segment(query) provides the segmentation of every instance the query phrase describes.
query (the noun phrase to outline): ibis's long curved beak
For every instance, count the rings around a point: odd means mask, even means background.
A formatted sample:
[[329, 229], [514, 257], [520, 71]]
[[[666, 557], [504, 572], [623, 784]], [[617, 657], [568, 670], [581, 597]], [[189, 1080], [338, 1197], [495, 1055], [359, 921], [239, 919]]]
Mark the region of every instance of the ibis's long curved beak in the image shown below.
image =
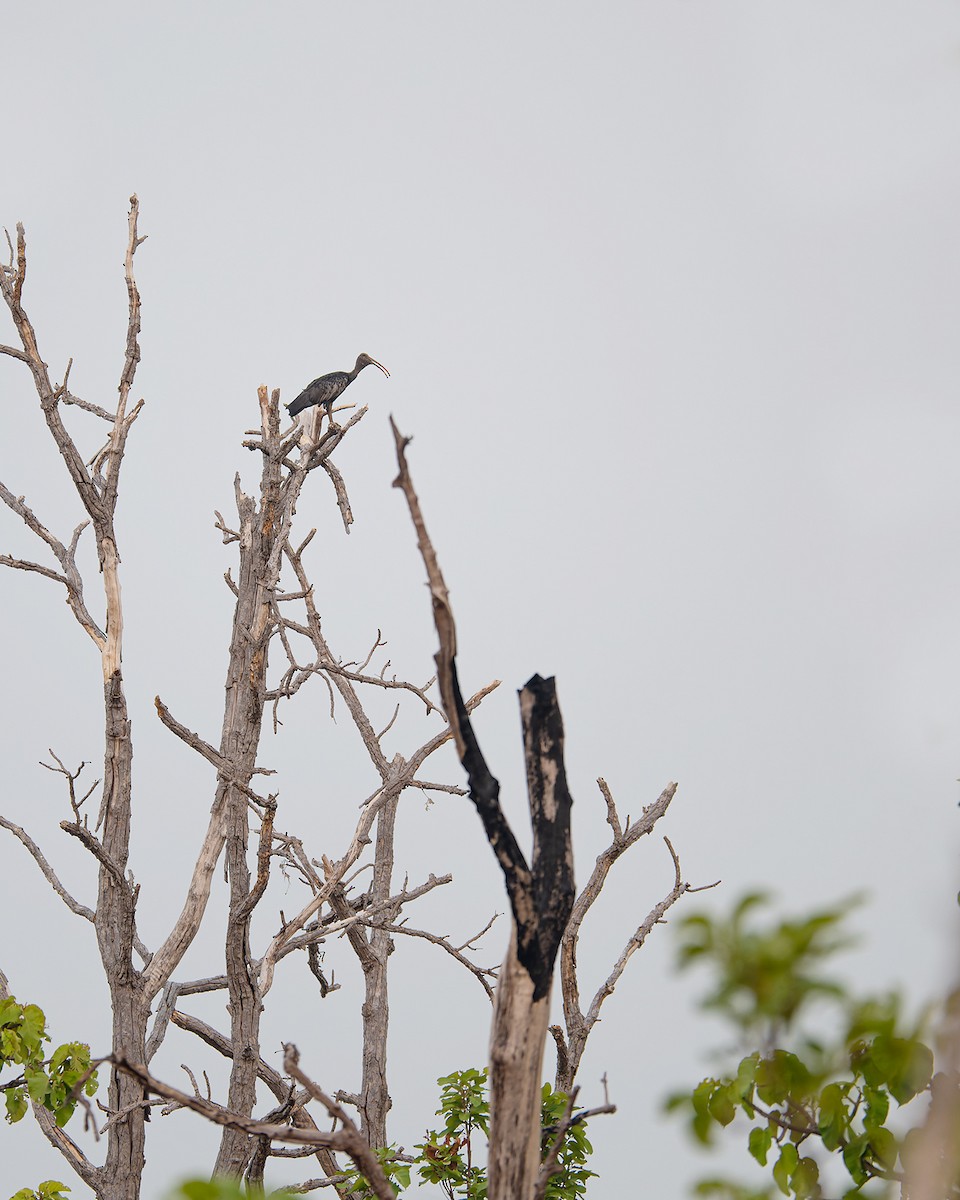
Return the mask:
[[383, 372], [385, 376], [390, 377], [390, 373], [388, 369], [376, 360], [371, 359], [371, 364], [376, 366]]

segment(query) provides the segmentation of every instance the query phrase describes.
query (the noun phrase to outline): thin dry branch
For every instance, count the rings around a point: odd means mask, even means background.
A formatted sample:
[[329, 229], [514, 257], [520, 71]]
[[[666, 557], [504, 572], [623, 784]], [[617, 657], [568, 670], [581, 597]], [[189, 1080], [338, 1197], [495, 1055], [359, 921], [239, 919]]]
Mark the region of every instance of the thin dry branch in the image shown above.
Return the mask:
[[[282, 958], [291, 953], [363, 925], [375, 928], [385, 928], [393, 921], [404, 906], [438, 887], [452, 883], [453, 877], [450, 873], [439, 877], [431, 874], [425, 882], [412, 888], [405, 884], [401, 891], [381, 899], [370, 900], [356, 907], [352, 906], [344, 893], [342, 898], [345, 904], [336, 915], [326, 917], [317, 927], [297, 936], [288, 937], [277, 957]], [[328, 901], [334, 900], [345, 886], [339, 881], [331, 888], [324, 886], [318, 894]], [[284, 927], [289, 929], [289, 923]]]
[[[318, 1100], [343, 1128], [329, 1132], [320, 1131], [313, 1122], [299, 1126], [258, 1120], [234, 1113], [201, 1095], [193, 1079], [195, 1092], [192, 1096], [157, 1079], [142, 1065], [116, 1055], [97, 1060], [91, 1070], [108, 1062], [143, 1085], [145, 1096], [149, 1092], [177, 1105], [197, 1113], [214, 1124], [239, 1131], [250, 1137], [297, 1144], [319, 1150], [340, 1150], [348, 1154], [370, 1183], [379, 1200], [396, 1200], [395, 1194], [384, 1174], [376, 1157], [349, 1116], [342, 1107], [299, 1069], [299, 1055], [295, 1046], [287, 1045], [285, 1049], [284, 1070], [302, 1086], [309, 1097]], [[80, 1090], [86, 1079], [85, 1075], [73, 1090], [80, 1102], [85, 1102]]]
[[40, 574], [67, 587], [69, 583], [64, 576], [51, 569], [28, 560], [18, 559], [8, 555], [0, 554], [0, 564], [11, 568]]
[[[284, 954], [284, 947], [300, 932], [328, 900], [334, 888], [340, 885], [371, 841], [370, 832], [379, 813], [392, 796], [399, 795], [412, 781], [424, 760], [452, 736], [449, 727], [418, 750], [410, 760], [397, 759], [386, 765], [387, 777], [384, 782], [365, 802], [350, 843], [344, 855], [335, 862], [324, 859], [326, 877], [321, 888], [295, 917], [286, 922], [283, 928], [272, 940], [258, 965], [261, 995], [265, 996], [271, 987], [276, 963]], [[466, 706], [471, 712], [484, 696], [498, 686], [498, 680], [469, 699]]]
[[[182, 741], [193, 749], [216, 768], [220, 777], [234, 786], [250, 801], [256, 806], [258, 813], [275, 805], [275, 798], [264, 798], [254, 791], [231, 770], [231, 765], [225, 757], [196, 733], [192, 731], [174, 718], [159, 696], [155, 696], [154, 705], [161, 722]], [[276, 773], [271, 769], [261, 768], [254, 772], [267, 775]]]
[[[480, 967], [470, 961], [462, 952], [462, 948], [454, 947], [447, 937], [416, 929], [404, 924], [392, 923], [378, 926], [388, 933], [424, 939], [438, 946], [468, 970], [479, 982], [492, 1004], [494, 1000], [494, 991], [487, 979], [497, 980], [498, 966], [490, 967]], [[364, 920], [364, 924], [374, 924]]]
[[0, 345], [0, 354], [6, 355], [14, 358], [29, 365], [31, 360], [28, 354], [23, 351], [11, 346], [4, 345]]
[[79, 825], [81, 818], [80, 809], [96, 788], [101, 781], [96, 780], [78, 801], [76, 795], [75, 784], [87, 763], [83, 761], [75, 772], [70, 772], [65, 766], [62, 761], [50, 748], [48, 751], [55, 762], [55, 766], [42, 762], [38, 763], [43, 768], [64, 776], [68, 787], [68, 799], [76, 821]]
[[405, 450], [411, 439], [401, 435], [391, 416], [390, 423], [394, 437], [399, 469], [394, 485], [402, 490], [406, 498], [416, 533], [419, 549], [427, 571], [435, 624], [440, 642], [440, 648], [436, 657], [439, 684], [444, 711], [457, 746], [458, 755], [462, 760], [467, 753], [451, 681], [457, 649], [455, 624], [448, 592], [434, 548], [428, 534], [418, 499], [406, 463]]
[[[251, 1136], [265, 1136], [275, 1140], [297, 1144], [343, 1150], [349, 1153], [356, 1148], [356, 1141], [347, 1131], [333, 1132], [295, 1128], [288, 1125], [275, 1125], [239, 1115], [198, 1094], [192, 1096], [157, 1079], [142, 1065], [118, 1056], [109, 1056], [95, 1061], [92, 1070], [109, 1062], [118, 1069], [134, 1078], [148, 1091], [197, 1113], [213, 1123], [224, 1127], [237, 1129]], [[82, 1088], [85, 1078], [79, 1081], [77, 1087]], [[388, 1200], [395, 1200], [391, 1191]]]
[[123, 869], [117, 862], [106, 850], [98, 838], [87, 828], [78, 822], [61, 821], [59, 826], [67, 833], [76, 838], [83, 844], [108, 872], [116, 885], [129, 891], [130, 887], [123, 873]]
[[294, 1045], [288, 1043], [285, 1048], [284, 1068], [312, 1097], [322, 1103], [332, 1117], [342, 1125], [344, 1134], [349, 1135], [350, 1141], [342, 1147], [352, 1158], [379, 1200], [395, 1200], [395, 1194], [376, 1156], [342, 1106], [329, 1096], [312, 1080], [299, 1069], [299, 1053]]
[[269, 880], [269, 870], [272, 844], [273, 826], [276, 813], [276, 796], [271, 796], [263, 814], [259, 837], [257, 877], [253, 887], [246, 898], [236, 911], [234, 919], [242, 919], [247, 917], [263, 897]]
[[[601, 867], [602, 854], [599, 858], [593, 875], [576, 903], [577, 923], [571, 918], [561, 946], [561, 981], [566, 1029], [566, 1046], [561, 1048], [561, 1037], [554, 1033], [558, 1048], [557, 1089], [567, 1091], [572, 1086], [590, 1033], [599, 1019], [602, 1005], [615, 989], [631, 957], [643, 944], [654, 926], [662, 920], [666, 913], [683, 895], [716, 887], [717, 883], [696, 887], [682, 880], [679, 859], [669, 839], [665, 837], [664, 841], [669, 851], [674, 867], [674, 886], [650, 911], [628, 941], [605, 980], [594, 995], [586, 1016], [581, 1011], [576, 957], [578, 933], [584, 916], [598, 896], [611, 864]], [[668, 806], [677, 785], [670, 785], [654, 805], [649, 807], [620, 840], [625, 841], [637, 825], [645, 825], [643, 832], [649, 832], [652, 810], [660, 809], [656, 820]]]
[[75, 555], [80, 536], [90, 521], [84, 521], [75, 528], [70, 545], [66, 546], [49, 531], [26, 504], [23, 496], [14, 496], [4, 484], [0, 481], [0, 498], [51, 551], [61, 567], [61, 574], [39, 564], [5, 555], [0, 556], [0, 565], [41, 574], [63, 585], [67, 592], [67, 602], [77, 621], [92, 639], [100, 651], [104, 650], [107, 640], [106, 635], [87, 609], [83, 592], [83, 582], [75, 561]]
[[339, 470], [329, 458], [323, 458], [321, 465], [333, 484], [338, 505], [346, 534], [350, 534], [350, 528], [354, 520], [344, 479]]
[[65, 888], [38, 846], [22, 828], [0, 814], [0, 826], [6, 829], [19, 839], [33, 857], [44, 876], [53, 889], [71, 911], [89, 921], [93, 922], [95, 914], [92, 909], [78, 902]]

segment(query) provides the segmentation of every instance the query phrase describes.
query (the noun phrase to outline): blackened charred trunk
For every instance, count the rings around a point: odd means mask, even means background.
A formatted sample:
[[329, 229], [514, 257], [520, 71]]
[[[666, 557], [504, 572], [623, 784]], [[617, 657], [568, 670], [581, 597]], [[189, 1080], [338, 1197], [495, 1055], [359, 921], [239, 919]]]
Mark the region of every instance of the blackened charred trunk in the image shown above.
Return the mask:
[[533, 981], [536, 1000], [549, 993], [558, 948], [575, 899], [571, 830], [572, 799], [567, 784], [563, 754], [563, 728], [554, 679], [534, 675], [519, 693], [530, 811], [533, 828], [532, 867], [528, 865], [499, 804], [499, 784], [484, 760], [461, 695], [454, 661], [451, 666], [460, 730], [465, 748], [462, 761], [468, 776], [471, 797], [484, 824], [485, 833], [503, 871], [517, 930], [517, 957]]
[[491, 1038], [491, 1133], [488, 1172], [489, 1200], [525, 1200], [533, 1195], [540, 1161], [540, 1093], [544, 1042], [548, 1023], [550, 990], [559, 947], [575, 898], [571, 829], [572, 800], [567, 784], [563, 754], [563, 729], [554, 680], [533, 676], [519, 693], [529, 801], [533, 831], [533, 854], [529, 867], [499, 805], [499, 785], [486, 765], [461, 697], [453, 659], [450, 670], [471, 795], [503, 873], [514, 916], [514, 931], [500, 975]]
[[519, 926], [518, 957], [531, 976], [535, 1001], [548, 995], [560, 942], [574, 903], [575, 891], [571, 832], [572, 798], [568, 790], [563, 753], [563, 725], [556, 694], [555, 680], [534, 675], [520, 693], [520, 701], [528, 791], [533, 829], [532, 880], [535, 921], [527, 930]]

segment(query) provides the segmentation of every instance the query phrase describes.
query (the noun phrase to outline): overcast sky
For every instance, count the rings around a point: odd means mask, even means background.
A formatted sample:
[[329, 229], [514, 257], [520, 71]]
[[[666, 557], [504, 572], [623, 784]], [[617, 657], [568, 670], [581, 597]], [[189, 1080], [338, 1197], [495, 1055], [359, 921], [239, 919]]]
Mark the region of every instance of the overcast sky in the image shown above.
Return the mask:
[[[319, 527], [313, 566], [329, 639], [343, 658], [362, 658], [380, 627], [397, 673], [426, 680], [436, 642], [412, 533], [394, 478], [388, 413], [412, 436], [411, 464], [457, 611], [464, 688], [504, 680], [476, 720], [517, 827], [526, 830], [516, 691], [533, 672], [556, 675], [566, 723], [580, 881], [604, 842], [598, 774], [633, 815], [674, 778], [681, 786], [664, 826], [692, 883], [724, 882], [686, 907], [727, 907], [747, 888], [769, 888], [794, 912], [869, 888], [852, 965], [866, 988], [903, 987], [917, 1003], [944, 985], [956, 967], [960, 660], [958, 301], [960, 294], [960, 11], [939, 0], [576, 4], [307, 3], [95, 5], [29, 4], [6, 22], [0, 223], [26, 223], [31, 267], [24, 296], [54, 376], [74, 357], [71, 388], [94, 403], [113, 404], [122, 357], [126, 296], [121, 273], [129, 193], [141, 197], [143, 356], [135, 391], [148, 402], [128, 444], [119, 520], [126, 614], [125, 671], [136, 745], [135, 869], [144, 939], [155, 948], [178, 910], [215, 781], [155, 720], [156, 693], [184, 723], [217, 741], [232, 603], [221, 576], [235, 558], [213, 528], [213, 509], [230, 516], [235, 470], [251, 483], [256, 465], [240, 444], [264, 382], [291, 398], [312, 378], [370, 352], [393, 373], [364, 372], [349, 395], [371, 409], [340, 454], [357, 522], [346, 539], [326, 479], [312, 478], [298, 508], [302, 531]], [[680, 1198], [703, 1164], [656, 1111], [664, 1092], [702, 1077], [715, 1032], [695, 1016], [696, 980], [672, 976], [671, 930], [659, 929], [609, 1002], [581, 1072], [584, 1103], [597, 1104], [604, 1071], [619, 1113], [591, 1126], [601, 1196], [644, 1194]], [[68, 763], [101, 759], [99, 661], [52, 583], [4, 572], [3, 786], [0, 809], [36, 836], [81, 901], [95, 900], [94, 864], [57, 826], [68, 814], [59, 781], [36, 765], [50, 746]], [[54, 898], [18, 842], [0, 840], [0, 901], [8, 915], [0, 958], [15, 993], [46, 1008], [57, 1040], [85, 1037], [102, 1053], [109, 1030], [94, 938]], [[393, 1137], [411, 1147], [433, 1115], [436, 1075], [483, 1061], [490, 1010], [479, 988], [426, 945], [399, 944], [392, 1007]], [[332, 726], [323, 687], [301, 694], [260, 759], [280, 771], [281, 814], [317, 854], [336, 856], [371, 783], [343, 716]], [[401, 814], [399, 874], [455, 871], [455, 884], [425, 900], [411, 920], [464, 940], [506, 902], [469, 802], [411, 798]], [[356, 975], [343, 942], [326, 949], [344, 987], [322, 1004], [302, 963], [285, 962], [264, 1026], [264, 1053], [277, 1066], [282, 1039], [299, 1043], [306, 1068], [329, 1089], [357, 1087]], [[0, 478], [62, 536], [80, 520], [20, 363], [0, 359]], [[672, 877], [666, 848], [652, 839], [621, 864], [580, 958], [591, 991]], [[180, 1114], [152, 1122], [145, 1198], [157, 1200], [177, 1173], [209, 1169], [215, 1137]], [[83, 1192], [29, 1122], [0, 1130], [0, 1191], [59, 1177]], [[176, 1085], [210, 1060], [175, 1031], [156, 1064]], [[221, 961], [220, 901], [180, 977], [212, 973]], [[0, 513], [0, 550], [38, 555], [13, 515]], [[501, 920], [485, 940], [484, 962], [500, 960], [508, 931]], [[101, 430], [71, 410], [80, 441], [94, 451]], [[423, 724], [400, 725], [394, 749], [412, 748]], [[225, 1026], [221, 997], [193, 1010]], [[278, 922], [275, 905], [256, 931], [262, 943]], [[433, 771], [459, 778], [450, 756]]]

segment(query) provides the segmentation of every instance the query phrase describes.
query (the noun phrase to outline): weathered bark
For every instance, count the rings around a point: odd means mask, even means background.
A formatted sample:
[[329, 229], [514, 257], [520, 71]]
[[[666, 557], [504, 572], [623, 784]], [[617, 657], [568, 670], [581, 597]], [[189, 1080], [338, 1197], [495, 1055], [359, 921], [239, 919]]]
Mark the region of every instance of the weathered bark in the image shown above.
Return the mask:
[[[248, 788], [254, 772], [262, 728], [270, 639], [273, 626], [272, 597], [279, 580], [282, 547], [286, 540], [295, 504], [307, 473], [305, 465], [295, 469], [283, 481], [279, 437], [279, 395], [261, 387], [259, 395], [262, 420], [263, 460], [259, 506], [236, 485], [239, 525], [240, 562], [226, 685], [226, 699], [220, 753], [230, 772], [218, 782], [217, 806], [223, 804], [226, 821], [226, 862], [230, 894], [225, 947], [233, 1055], [228, 1095], [229, 1110], [249, 1117], [256, 1100], [260, 1016], [262, 1007], [258, 982], [251, 967], [249, 932], [251, 914], [251, 874], [248, 863], [248, 797], [238, 784]], [[255, 1147], [243, 1130], [225, 1128], [213, 1173], [230, 1177], [241, 1176]]]
[[[118, 667], [105, 687], [106, 739], [103, 792], [103, 848], [119, 875], [101, 865], [95, 925], [98, 943], [111, 998], [113, 1052], [143, 1062], [149, 1006], [143, 999], [141, 976], [133, 967], [135, 896], [125, 875], [129, 849], [132, 785], [132, 749], [131, 730]], [[143, 1099], [143, 1090], [132, 1077], [112, 1069], [107, 1103], [112, 1112], [125, 1112], [125, 1116], [110, 1128], [99, 1196], [106, 1200], [137, 1200], [145, 1158], [144, 1109], [137, 1104]]]
[[[367, 939], [368, 954], [361, 960], [364, 975], [365, 993], [362, 1008], [363, 1031], [361, 1092], [360, 1099], [361, 1131], [373, 1148], [388, 1146], [387, 1114], [392, 1105], [388, 1084], [387, 1055], [389, 1019], [388, 958], [393, 950], [393, 942], [389, 933], [381, 927], [373, 926]], [[394, 859], [394, 833], [399, 797], [394, 794], [383, 807], [378, 818], [371, 897], [373, 901], [386, 901], [391, 894]]]
[[490, 1045], [490, 1084], [491, 1132], [488, 1156], [488, 1194], [490, 1198], [531, 1197], [540, 1163], [540, 1100], [544, 1047], [549, 1016], [549, 994], [535, 999], [535, 985], [531, 976], [518, 959], [515, 926], [497, 985]]

